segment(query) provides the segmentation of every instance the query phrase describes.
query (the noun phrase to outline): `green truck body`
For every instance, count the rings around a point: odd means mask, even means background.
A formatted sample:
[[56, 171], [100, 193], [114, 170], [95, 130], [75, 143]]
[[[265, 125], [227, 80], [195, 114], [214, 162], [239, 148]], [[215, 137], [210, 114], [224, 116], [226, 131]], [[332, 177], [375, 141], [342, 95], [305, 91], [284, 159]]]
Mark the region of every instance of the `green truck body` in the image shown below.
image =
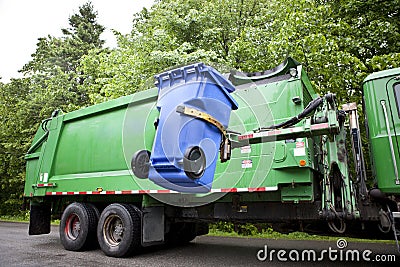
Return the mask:
[[[125, 256], [143, 246], [174, 241], [189, 241], [198, 235], [206, 233], [207, 223], [216, 220], [273, 222], [282, 223], [305, 222], [327, 224], [335, 232], [345, 232], [347, 222], [373, 222], [387, 228], [392, 226], [390, 214], [398, 212], [400, 187], [398, 183], [399, 137], [400, 84], [398, 80], [400, 68], [370, 75], [363, 84], [365, 113], [368, 120], [368, 127], [373, 177], [366, 177], [358, 170], [356, 179], [351, 179], [347, 159], [345, 113], [338, 110], [334, 96], [330, 94], [320, 97], [314, 90], [301, 64], [290, 58], [273, 70], [260, 73], [246, 74], [231, 74], [229, 79], [237, 88], [231, 95], [240, 108], [231, 112], [226, 137], [229, 141], [230, 159], [218, 161], [209, 193], [183, 193], [160, 186], [149, 179], [135, 176], [134, 156], [137, 151], [151, 151], [154, 143], [160, 111], [157, 107], [159, 91], [155, 88], [65, 114], [57, 111], [41, 125], [26, 156], [27, 170], [24, 194], [31, 202], [30, 234], [49, 233], [50, 216], [61, 216], [60, 237], [65, 249], [82, 250], [90, 243], [98, 242], [106, 255], [116, 257]], [[377, 181], [373, 196], [368, 195], [366, 184], [368, 179]], [[359, 129], [350, 127], [353, 142], [360, 139]], [[346, 113], [357, 117], [356, 109], [347, 108]], [[359, 145], [353, 145], [353, 154], [357, 155]], [[146, 161], [141, 166], [145, 168], [152, 163]], [[387, 112], [382, 111], [386, 102]]]
[[[141, 149], [151, 150], [156, 129], [153, 124], [159, 113], [156, 108], [157, 92], [156, 88], [55, 117], [46, 124], [48, 132], [40, 129], [34, 139], [34, 148], [26, 155], [27, 163], [27, 176], [25, 190], [25, 195], [35, 197], [65, 194], [138, 194], [150, 190], [159, 194], [170, 192], [146, 179], [136, 178], [131, 169], [131, 160], [134, 153]], [[291, 199], [285, 194], [275, 200], [286, 201], [313, 200], [312, 188], [314, 163], [309, 145], [312, 141], [305, 138], [300, 138], [291, 142], [280, 141], [276, 143], [254, 144], [233, 151], [231, 161], [224, 163], [218, 163], [211, 192], [239, 188], [243, 191], [256, 190], [277, 191], [279, 187], [287, 187], [284, 192], [292, 191], [292, 183], [304, 185], [304, 194]], [[239, 89], [232, 94], [239, 104], [239, 109], [232, 114], [229, 129], [238, 132], [248, 132], [260, 127], [285, 120], [301, 112], [312, 99], [317, 97], [305, 73], [299, 64], [299, 77], [248, 88], [247, 83], [244, 89]], [[296, 147], [302, 144], [304, 153], [295, 153]], [[291, 100], [296, 96], [302, 100], [297, 105]], [[306, 166], [299, 166], [300, 160], [306, 160]]]

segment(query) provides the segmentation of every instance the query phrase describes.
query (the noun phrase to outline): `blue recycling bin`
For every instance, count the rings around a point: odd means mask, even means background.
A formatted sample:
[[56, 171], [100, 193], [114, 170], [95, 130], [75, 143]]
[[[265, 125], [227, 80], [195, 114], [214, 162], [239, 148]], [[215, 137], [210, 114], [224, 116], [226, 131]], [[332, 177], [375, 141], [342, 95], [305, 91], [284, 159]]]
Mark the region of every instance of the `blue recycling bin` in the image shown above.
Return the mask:
[[157, 105], [160, 112], [157, 124], [157, 128], [150, 158], [149, 179], [162, 187], [180, 192], [195, 193], [204, 193], [210, 191], [214, 177], [216, 164], [219, 157], [219, 150], [222, 139], [222, 132], [213, 124], [200, 118], [191, 116], [182, 112], [184, 108], [192, 109], [211, 116], [226, 128], [229, 123], [231, 111], [238, 108], [238, 104], [230, 94], [236, 89], [232, 84], [214, 69], [201, 63], [191, 65], [165, 72], [155, 76], [157, 86], [159, 91]]

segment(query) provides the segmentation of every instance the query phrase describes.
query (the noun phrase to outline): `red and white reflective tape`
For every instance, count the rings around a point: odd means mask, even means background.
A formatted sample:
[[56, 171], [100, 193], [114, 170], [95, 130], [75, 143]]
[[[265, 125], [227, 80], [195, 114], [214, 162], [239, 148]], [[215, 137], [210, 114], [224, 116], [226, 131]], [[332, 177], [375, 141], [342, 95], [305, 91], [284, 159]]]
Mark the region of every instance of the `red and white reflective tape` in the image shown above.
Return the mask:
[[41, 183], [43, 184], [38, 184], [32, 185], [38, 188], [47, 187], [55, 187], [55, 184], [53, 183]]
[[[155, 194], [176, 193], [180, 193], [172, 190], [132, 190], [110, 191], [92, 191], [70, 192], [46, 192], [46, 195], [50, 196], [73, 195], [109, 195], [132, 194]], [[248, 188], [233, 188], [211, 189], [210, 192], [212, 193], [218, 193], [241, 192], [258, 192], [275, 191], [279, 189], [276, 185], [271, 187]]]

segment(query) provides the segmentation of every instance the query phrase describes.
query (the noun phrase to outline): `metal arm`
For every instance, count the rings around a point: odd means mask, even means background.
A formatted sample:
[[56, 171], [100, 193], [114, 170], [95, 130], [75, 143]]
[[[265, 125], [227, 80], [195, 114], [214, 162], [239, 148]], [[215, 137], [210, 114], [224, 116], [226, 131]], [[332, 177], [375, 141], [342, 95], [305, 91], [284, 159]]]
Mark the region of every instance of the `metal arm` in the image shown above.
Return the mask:
[[[236, 148], [246, 146], [250, 144], [255, 144], [283, 140], [292, 138], [309, 137], [331, 134], [335, 134], [339, 133], [339, 123], [337, 119], [337, 109], [334, 103], [334, 96], [331, 94], [327, 94], [322, 100], [319, 105], [322, 103], [322, 107], [319, 113], [314, 116], [314, 121], [318, 121], [321, 123], [312, 123], [312, 118], [307, 118], [303, 126], [292, 127], [276, 129], [264, 128], [259, 129], [270, 129], [270, 130], [259, 131], [240, 135], [231, 135], [232, 148]], [[307, 114], [312, 113], [308, 111]]]

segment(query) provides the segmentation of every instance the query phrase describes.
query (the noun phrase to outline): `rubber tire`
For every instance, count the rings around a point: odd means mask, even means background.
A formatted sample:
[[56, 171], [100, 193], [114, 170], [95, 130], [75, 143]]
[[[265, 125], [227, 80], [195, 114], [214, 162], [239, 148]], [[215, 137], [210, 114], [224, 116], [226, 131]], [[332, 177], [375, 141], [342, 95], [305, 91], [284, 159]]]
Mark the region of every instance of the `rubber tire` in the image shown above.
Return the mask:
[[[90, 203], [86, 203], [86, 205], [87, 205], [94, 210], [97, 222], [98, 222], [100, 215], [100, 213], [98, 209], [94, 204]], [[97, 223], [96, 225], [96, 232], [97, 230]]]
[[93, 240], [89, 245], [88, 243], [87, 249], [98, 249], [99, 247], [98, 241], [97, 238], [97, 225], [100, 217], [100, 213], [99, 210], [94, 204], [90, 203], [86, 203], [88, 206], [92, 208], [95, 213], [96, 220], [96, 224], [94, 230], [94, 236]]
[[[106, 207], [101, 214], [100, 217], [97, 229], [97, 238], [101, 249], [105, 255], [112, 257], [124, 257], [128, 256], [132, 254], [136, 254], [140, 252], [142, 247], [141, 244], [141, 232], [142, 227], [141, 222], [141, 214], [138, 208], [132, 205], [128, 204], [113, 203]], [[106, 234], [105, 233], [107, 229], [105, 229], [107, 220], [110, 216], [117, 216], [121, 221], [123, 225], [124, 230], [122, 239], [116, 246], [107, 241]]]
[[[96, 231], [98, 219], [96, 215], [96, 211], [94, 206], [90, 204], [74, 202], [69, 205], [64, 211], [61, 218], [60, 227], [60, 239], [62, 244], [66, 250], [75, 251], [81, 251], [92, 248], [96, 243]], [[80, 225], [80, 230], [78, 236], [74, 239], [70, 238], [67, 233], [66, 225], [68, 220], [71, 216], [75, 216], [79, 219]]]

